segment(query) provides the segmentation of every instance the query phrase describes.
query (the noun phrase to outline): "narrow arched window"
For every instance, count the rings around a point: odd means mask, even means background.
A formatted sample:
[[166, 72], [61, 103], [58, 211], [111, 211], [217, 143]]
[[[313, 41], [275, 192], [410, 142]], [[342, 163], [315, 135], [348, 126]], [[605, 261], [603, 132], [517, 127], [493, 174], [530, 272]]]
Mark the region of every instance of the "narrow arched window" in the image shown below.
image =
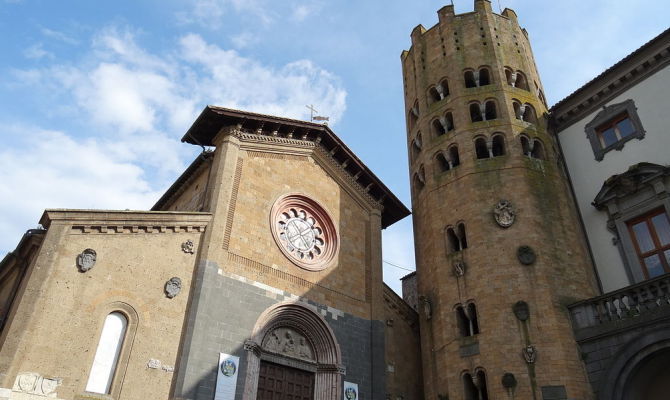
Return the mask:
[[453, 167], [460, 165], [460, 161], [458, 149], [457, 145], [452, 145], [448, 150], [450, 159]]
[[487, 381], [485, 373], [483, 370], [478, 368], [474, 375], [469, 372], [463, 373], [462, 378], [464, 389], [464, 400], [489, 400], [487, 389]]
[[488, 68], [481, 68], [479, 71], [479, 86], [485, 86], [490, 84], [491, 83], [491, 79], [490, 74]]
[[494, 135], [492, 141], [492, 151], [493, 157], [501, 156], [505, 154], [505, 145], [504, 136], [500, 134], [496, 135]]
[[533, 145], [530, 156], [533, 158], [544, 160], [545, 158], [545, 154], [542, 142], [538, 141], [540, 140], [535, 139], [533, 142]]
[[524, 136], [520, 136], [520, 139], [522, 150], [523, 155], [530, 157], [531, 156], [531, 152], [530, 143], [528, 138]]
[[478, 122], [483, 120], [482, 112], [479, 103], [471, 103], [469, 107], [471, 120], [473, 122]]
[[465, 372], [462, 377], [464, 390], [464, 400], [480, 400], [478, 387], [475, 384], [473, 379], [472, 374]]
[[433, 120], [432, 125], [433, 131], [435, 135], [436, 136], [440, 136], [445, 134], [446, 133], [446, 129], [444, 124], [442, 123], [444, 122], [439, 120], [441, 119], [435, 119], [437, 120]]
[[515, 85], [515, 77], [512, 70], [509, 68], [505, 68], [505, 75], [508, 85], [513, 86]]
[[[447, 79], [443, 79], [438, 86], [442, 88], [443, 94], [444, 97], [448, 96], [450, 93], [448, 82], [448, 80]], [[438, 89], [439, 91], [439, 88]]]
[[522, 120], [524, 110], [522, 110], [521, 103], [515, 99], [512, 102], [514, 114], [516, 119], [521, 120]]
[[438, 102], [443, 99], [442, 98], [436, 86], [432, 86], [428, 91], [429, 97], [430, 98], [432, 102]]
[[485, 159], [490, 157], [489, 152], [487, 146], [486, 139], [482, 137], [480, 137], [475, 140], [475, 150], [476, 158], [479, 159]]
[[425, 184], [422, 178], [420, 178], [418, 173], [415, 173], [413, 178], [414, 186], [417, 191], [420, 191], [425, 185]]
[[465, 71], [464, 75], [465, 87], [468, 88], [472, 88], [477, 87], [477, 83], [475, 78], [474, 71], [470, 70], [466, 71]]
[[487, 400], [489, 399], [488, 395], [487, 386], [487, 380], [485, 372], [481, 369], [479, 369], [476, 373], [477, 380], [476, 381], [476, 385], [479, 392], [479, 400]]
[[537, 123], [537, 119], [535, 111], [532, 105], [526, 103], [523, 115], [523, 120], [530, 123], [535, 124]]
[[461, 245], [460, 239], [459, 239], [457, 234], [453, 227], [449, 227], [446, 231], [446, 238], [449, 250], [450, 253], [454, 253], [462, 250]]
[[419, 114], [418, 101], [415, 101], [415, 102], [413, 106], [408, 112], [408, 121], [409, 129], [412, 130], [416, 124], [418, 120]]
[[454, 125], [453, 115], [451, 112], [447, 112], [444, 117], [444, 121], [446, 128], [446, 132], [454, 130], [455, 126]]
[[439, 173], [448, 171], [451, 167], [449, 162], [446, 158], [442, 153], [438, 153], [435, 158], [437, 168], [437, 172]]
[[466, 249], [467, 249], [468, 246], [467, 241], [465, 227], [464, 223], [459, 223], [458, 228], [457, 235], [460, 242], [460, 246], [461, 250]]
[[117, 369], [119, 358], [124, 341], [128, 324], [126, 316], [119, 312], [113, 312], [106, 317], [89, 376], [86, 387], [87, 392], [103, 394], [109, 394], [116, 369]]
[[529, 91], [528, 83], [526, 78], [524, 74], [520, 71], [515, 72], [517, 76], [516, 78], [516, 82], [515, 86], [518, 88], [528, 91]]
[[495, 101], [491, 100], [490, 100], [485, 103], [485, 116], [486, 120], [493, 120], [497, 118], [497, 112], [496, 105]]

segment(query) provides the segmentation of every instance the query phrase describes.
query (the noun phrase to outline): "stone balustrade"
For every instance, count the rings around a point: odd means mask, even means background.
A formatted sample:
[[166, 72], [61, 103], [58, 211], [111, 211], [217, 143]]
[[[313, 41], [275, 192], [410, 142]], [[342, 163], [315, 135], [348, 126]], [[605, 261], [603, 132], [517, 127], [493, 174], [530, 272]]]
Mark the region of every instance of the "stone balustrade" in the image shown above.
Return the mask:
[[568, 306], [573, 322], [573, 327], [576, 332], [586, 328], [609, 326], [626, 325], [637, 320], [644, 320], [664, 315], [670, 311], [670, 274], [666, 274], [656, 278], [623, 288], [603, 295], [578, 302]]

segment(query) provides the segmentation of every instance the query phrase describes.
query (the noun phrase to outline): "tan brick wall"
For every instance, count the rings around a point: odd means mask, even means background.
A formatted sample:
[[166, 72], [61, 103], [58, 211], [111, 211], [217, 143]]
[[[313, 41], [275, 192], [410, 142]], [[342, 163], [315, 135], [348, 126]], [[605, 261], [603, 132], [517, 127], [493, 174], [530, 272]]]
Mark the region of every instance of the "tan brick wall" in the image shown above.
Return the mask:
[[[422, 320], [422, 344], [426, 398], [436, 398], [438, 394], [448, 394], [451, 400], [463, 398], [462, 372], [482, 367], [487, 373], [489, 396], [503, 399], [507, 394], [499, 382], [506, 371], [514, 373], [519, 383], [515, 399], [531, 399], [533, 387], [539, 397], [540, 386], [565, 385], [570, 398], [590, 399], [590, 390], [572, 333], [565, 305], [576, 299], [595, 295], [594, 279], [565, 178], [559, 169], [553, 139], [547, 132], [543, 115], [547, 110], [535, 91], [534, 82], [540, 83], [527, 37], [510, 11], [502, 15], [492, 14], [488, 1], [477, 1], [477, 12], [454, 16], [452, 7], [442, 8], [439, 24], [426, 31], [419, 26], [412, 34], [412, 48], [402, 56], [407, 114], [417, 99], [419, 104], [419, 116], [416, 126], [408, 132], [408, 144], [422, 131], [423, 149], [409, 166], [412, 174], [424, 166], [426, 185], [422, 190], [412, 187], [419, 295], [427, 296], [432, 301], [433, 315], [431, 320]], [[473, 341], [459, 337], [454, 307], [469, 300], [476, 302], [479, 320], [479, 355], [460, 357], [460, 347]], [[476, 161], [473, 139], [481, 134], [489, 139], [495, 131], [505, 134], [506, 156]], [[465, 221], [469, 248], [455, 255], [448, 254], [444, 232], [446, 227]], [[494, 97], [498, 104], [498, 119], [471, 123], [467, 104], [472, 100], [482, 101]], [[491, 211], [500, 198], [510, 200], [519, 214], [514, 225], [506, 229], [498, 227]], [[476, 88], [464, 88], [463, 69], [490, 66], [493, 84]], [[439, 171], [434, 155], [454, 143], [458, 145], [461, 165], [446, 172]], [[536, 126], [514, 119], [512, 98], [532, 104], [541, 120]], [[520, 134], [543, 141], [547, 160], [530, 159], [521, 153]], [[439, 137], [431, 132], [430, 122], [448, 110], [454, 114], [455, 130]], [[511, 87], [506, 82], [503, 69], [507, 66], [524, 71], [532, 91]], [[450, 96], [439, 102], [431, 102], [427, 95], [428, 87], [445, 77], [449, 79]], [[528, 302], [532, 314], [526, 330], [512, 313], [512, 305], [519, 300]], [[533, 266], [522, 266], [517, 259], [516, 252], [519, 245], [530, 245], [539, 257]], [[537, 362], [529, 368], [520, 354], [527, 340], [538, 350]], [[463, 278], [454, 277], [451, 263], [461, 257], [467, 262], [467, 272]]]
[[[50, 212], [49, 218], [57, 218], [49, 227], [44, 244], [20, 296], [20, 301], [0, 354], [0, 387], [11, 388], [18, 373], [35, 372], [47, 377], [62, 377], [62, 385], [57, 388], [58, 398], [70, 399], [84, 391], [106, 314], [115, 310], [113, 303], [125, 303], [137, 312], [138, 320], [129, 322], [137, 325], [133, 341], [128, 335], [123, 351], [131, 347], [125, 376], [115, 380], [116, 388], [122, 384], [119, 399], [167, 399], [174, 372], [147, 368], [148, 359], [158, 359], [166, 366], [175, 366], [196, 255], [183, 253], [180, 245], [190, 238], [198, 248], [201, 231], [174, 230], [171, 226], [205, 226], [210, 216], [194, 217], [190, 215], [133, 213], [79, 212], [74, 213]], [[81, 273], [76, 266], [76, 256], [87, 247], [97, 251], [97, 262], [91, 270]], [[182, 279], [182, 290], [174, 299], [168, 299], [164, 293], [164, 286], [167, 280], [175, 276]], [[151, 233], [143, 229], [143, 225], [153, 228]], [[99, 226], [108, 226], [106, 232], [101, 231]], [[116, 233], [116, 226], [125, 227]]]
[[423, 386], [418, 315], [386, 285], [384, 289], [385, 334], [386, 384], [386, 396], [392, 400], [414, 400], [423, 399]]

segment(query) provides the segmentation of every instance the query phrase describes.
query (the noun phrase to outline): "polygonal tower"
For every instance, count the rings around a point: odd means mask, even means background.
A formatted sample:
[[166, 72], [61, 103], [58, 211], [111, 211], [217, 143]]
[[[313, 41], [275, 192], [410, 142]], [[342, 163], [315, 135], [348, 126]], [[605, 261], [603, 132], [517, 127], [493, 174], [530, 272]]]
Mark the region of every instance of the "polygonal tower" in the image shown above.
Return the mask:
[[547, 107], [526, 31], [519, 26], [515, 12], [506, 8], [501, 15], [494, 13], [488, 0], [475, 0], [475, 11], [455, 16], [453, 5], [438, 10], [439, 23], [428, 30], [419, 24], [411, 33], [412, 48], [402, 53], [419, 298], [423, 368], [426, 399], [534, 399], [592, 398], [591, 391], [572, 331], [566, 304], [596, 295], [595, 277], [554, 141], [547, 131]]

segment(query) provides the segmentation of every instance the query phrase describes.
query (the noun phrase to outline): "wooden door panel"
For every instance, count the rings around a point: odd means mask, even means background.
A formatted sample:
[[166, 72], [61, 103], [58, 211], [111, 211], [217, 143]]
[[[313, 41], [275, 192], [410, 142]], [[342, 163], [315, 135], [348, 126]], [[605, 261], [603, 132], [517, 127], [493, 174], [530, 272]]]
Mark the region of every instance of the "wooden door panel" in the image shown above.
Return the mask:
[[280, 365], [262, 361], [259, 375], [257, 396], [257, 400], [312, 400], [314, 388], [314, 373], [304, 371]]

